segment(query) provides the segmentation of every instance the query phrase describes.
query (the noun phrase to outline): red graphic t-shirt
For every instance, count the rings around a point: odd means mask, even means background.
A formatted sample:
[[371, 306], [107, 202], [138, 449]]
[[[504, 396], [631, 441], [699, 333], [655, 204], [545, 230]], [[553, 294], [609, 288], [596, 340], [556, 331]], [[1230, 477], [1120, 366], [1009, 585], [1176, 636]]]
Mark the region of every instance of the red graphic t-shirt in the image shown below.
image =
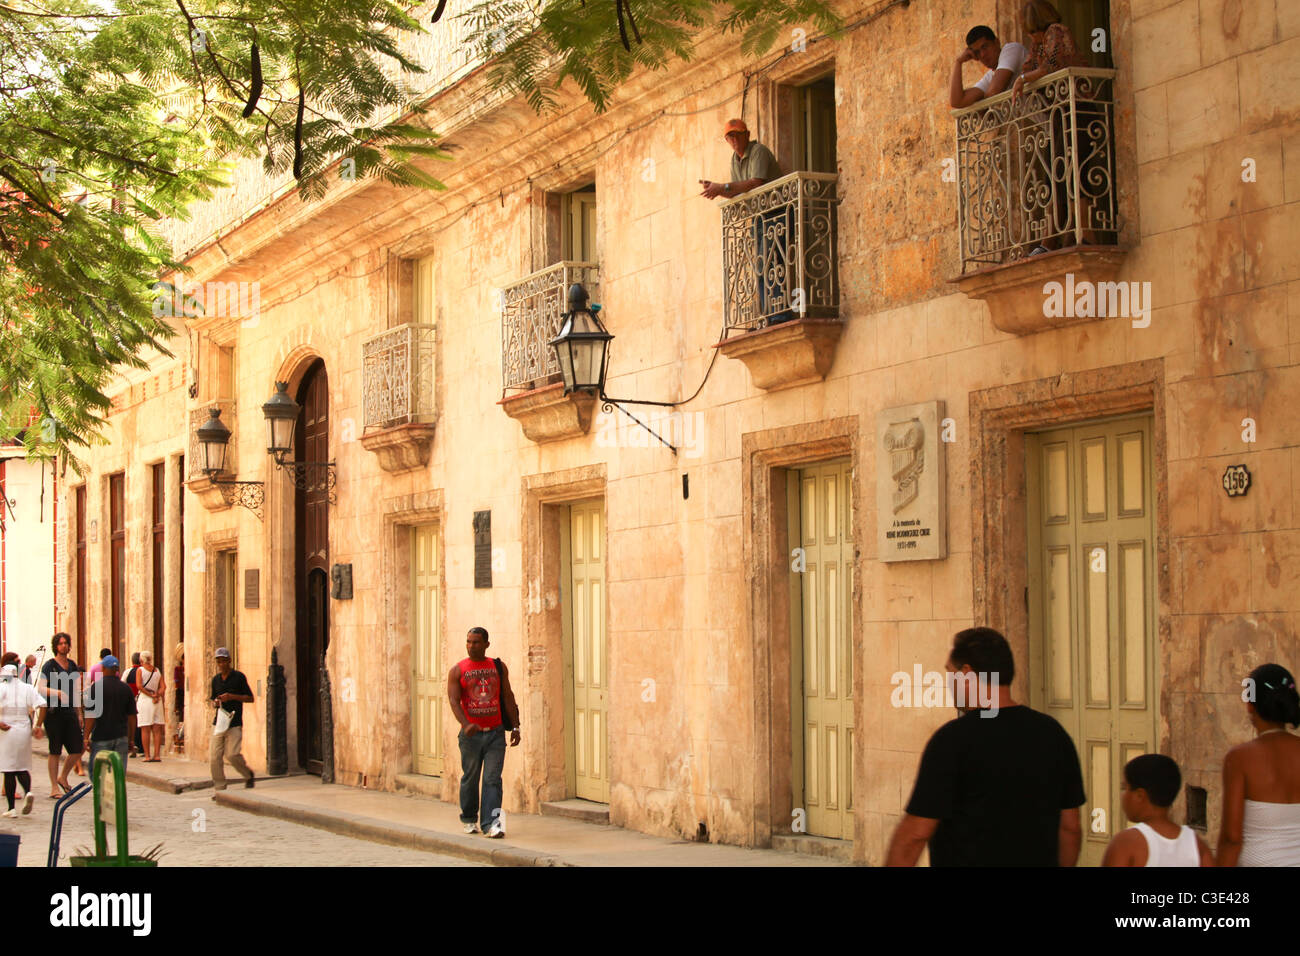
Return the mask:
[[500, 680], [493, 660], [489, 657], [479, 662], [467, 657], [458, 664], [461, 688], [461, 707], [467, 719], [485, 730], [494, 728], [502, 724], [500, 704]]

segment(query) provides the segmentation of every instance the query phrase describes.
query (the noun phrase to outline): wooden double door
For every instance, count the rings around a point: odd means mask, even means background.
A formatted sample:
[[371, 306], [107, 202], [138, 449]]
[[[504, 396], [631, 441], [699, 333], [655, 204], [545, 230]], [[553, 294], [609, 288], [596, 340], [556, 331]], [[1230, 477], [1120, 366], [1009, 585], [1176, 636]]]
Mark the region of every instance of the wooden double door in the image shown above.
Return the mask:
[[1027, 435], [1027, 490], [1029, 516], [1030, 705], [1055, 717], [1070, 733], [1080, 757], [1087, 797], [1081, 865], [1097, 865], [1112, 834], [1126, 826], [1119, 799], [1123, 765], [1135, 756], [1155, 751], [1156, 736], [1154, 491], [1152, 477], [1151, 418], [1143, 415]]

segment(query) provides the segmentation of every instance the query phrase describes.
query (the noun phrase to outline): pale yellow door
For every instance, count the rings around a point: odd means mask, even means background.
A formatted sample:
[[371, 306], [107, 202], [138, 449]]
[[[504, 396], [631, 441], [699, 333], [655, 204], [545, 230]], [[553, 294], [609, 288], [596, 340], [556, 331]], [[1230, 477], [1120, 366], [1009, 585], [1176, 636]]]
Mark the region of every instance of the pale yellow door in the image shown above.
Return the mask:
[[563, 612], [565, 625], [566, 691], [569, 719], [566, 723], [566, 749], [571, 790], [577, 797], [607, 804], [609, 796], [607, 737], [607, 667], [605, 629], [605, 601], [603, 500], [572, 505], [562, 547], [568, 587], [562, 595], [568, 600]]
[[443, 727], [445, 670], [442, 658], [441, 607], [438, 529], [434, 526], [420, 526], [412, 529], [412, 550], [411, 623], [413, 668], [412, 679], [412, 740], [413, 772], [440, 777], [443, 770], [442, 731]]
[[565, 260], [585, 262], [596, 262], [596, 195], [594, 188], [563, 195], [562, 256]]
[[1081, 865], [1097, 865], [1111, 836], [1126, 825], [1118, 799], [1124, 763], [1156, 747], [1154, 509], [1150, 418], [1143, 416], [1027, 435], [1029, 522], [1030, 677], [1032, 706], [1054, 716], [1070, 732], [1079, 754], [1087, 797]]
[[797, 580], [797, 631], [801, 636], [802, 652], [795, 664], [803, 688], [796, 698], [795, 782], [803, 797], [795, 793], [796, 805], [806, 810], [808, 833], [851, 841], [853, 837], [853, 758], [854, 746], [852, 620], [853, 539], [852, 535], [851, 462], [843, 461], [807, 468], [798, 473], [797, 505], [790, 510], [797, 526], [792, 535], [800, 550], [792, 558], [792, 572]]

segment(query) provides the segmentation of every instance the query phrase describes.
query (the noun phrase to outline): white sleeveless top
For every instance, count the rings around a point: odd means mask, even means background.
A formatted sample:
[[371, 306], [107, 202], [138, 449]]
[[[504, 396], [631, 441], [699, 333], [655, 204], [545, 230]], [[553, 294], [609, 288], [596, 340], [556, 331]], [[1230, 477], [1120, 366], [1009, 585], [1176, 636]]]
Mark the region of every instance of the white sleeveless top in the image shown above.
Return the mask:
[[1242, 847], [1237, 866], [1300, 867], [1300, 803], [1287, 804], [1256, 801], [1245, 798], [1242, 833]]
[[1134, 826], [1145, 838], [1148, 849], [1147, 867], [1200, 867], [1200, 853], [1195, 831], [1186, 826], [1182, 826], [1177, 837], [1172, 839], [1163, 837], [1147, 824], [1139, 823]]

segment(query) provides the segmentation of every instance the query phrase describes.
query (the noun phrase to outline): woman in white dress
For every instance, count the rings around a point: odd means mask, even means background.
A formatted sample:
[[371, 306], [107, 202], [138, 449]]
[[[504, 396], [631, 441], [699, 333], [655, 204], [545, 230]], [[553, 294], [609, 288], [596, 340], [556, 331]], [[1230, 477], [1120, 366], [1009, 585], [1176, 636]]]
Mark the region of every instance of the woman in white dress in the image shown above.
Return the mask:
[[25, 794], [21, 814], [31, 813], [33, 801], [31, 790], [31, 741], [34, 733], [37, 739], [43, 737], [42, 728], [33, 728], [32, 718], [37, 709], [46, 705], [46, 701], [33, 686], [18, 679], [16, 666], [9, 664], [0, 669], [0, 771], [3, 771], [5, 797], [8, 807], [2, 816], [15, 817], [20, 814], [15, 808], [17, 787], [21, 786]]
[[164, 683], [161, 670], [155, 666], [151, 652], [140, 652], [140, 665], [136, 677], [139, 694], [137, 701], [138, 723], [145, 752], [145, 762], [160, 762], [165, 729]]
[[1218, 866], [1300, 866], [1300, 739], [1285, 728], [1300, 725], [1300, 698], [1292, 674], [1278, 664], [1266, 664], [1252, 671], [1245, 684], [1246, 711], [1256, 734], [1255, 739], [1232, 748], [1225, 757], [1223, 774], [1224, 786], [1224, 808], [1217, 858]]

